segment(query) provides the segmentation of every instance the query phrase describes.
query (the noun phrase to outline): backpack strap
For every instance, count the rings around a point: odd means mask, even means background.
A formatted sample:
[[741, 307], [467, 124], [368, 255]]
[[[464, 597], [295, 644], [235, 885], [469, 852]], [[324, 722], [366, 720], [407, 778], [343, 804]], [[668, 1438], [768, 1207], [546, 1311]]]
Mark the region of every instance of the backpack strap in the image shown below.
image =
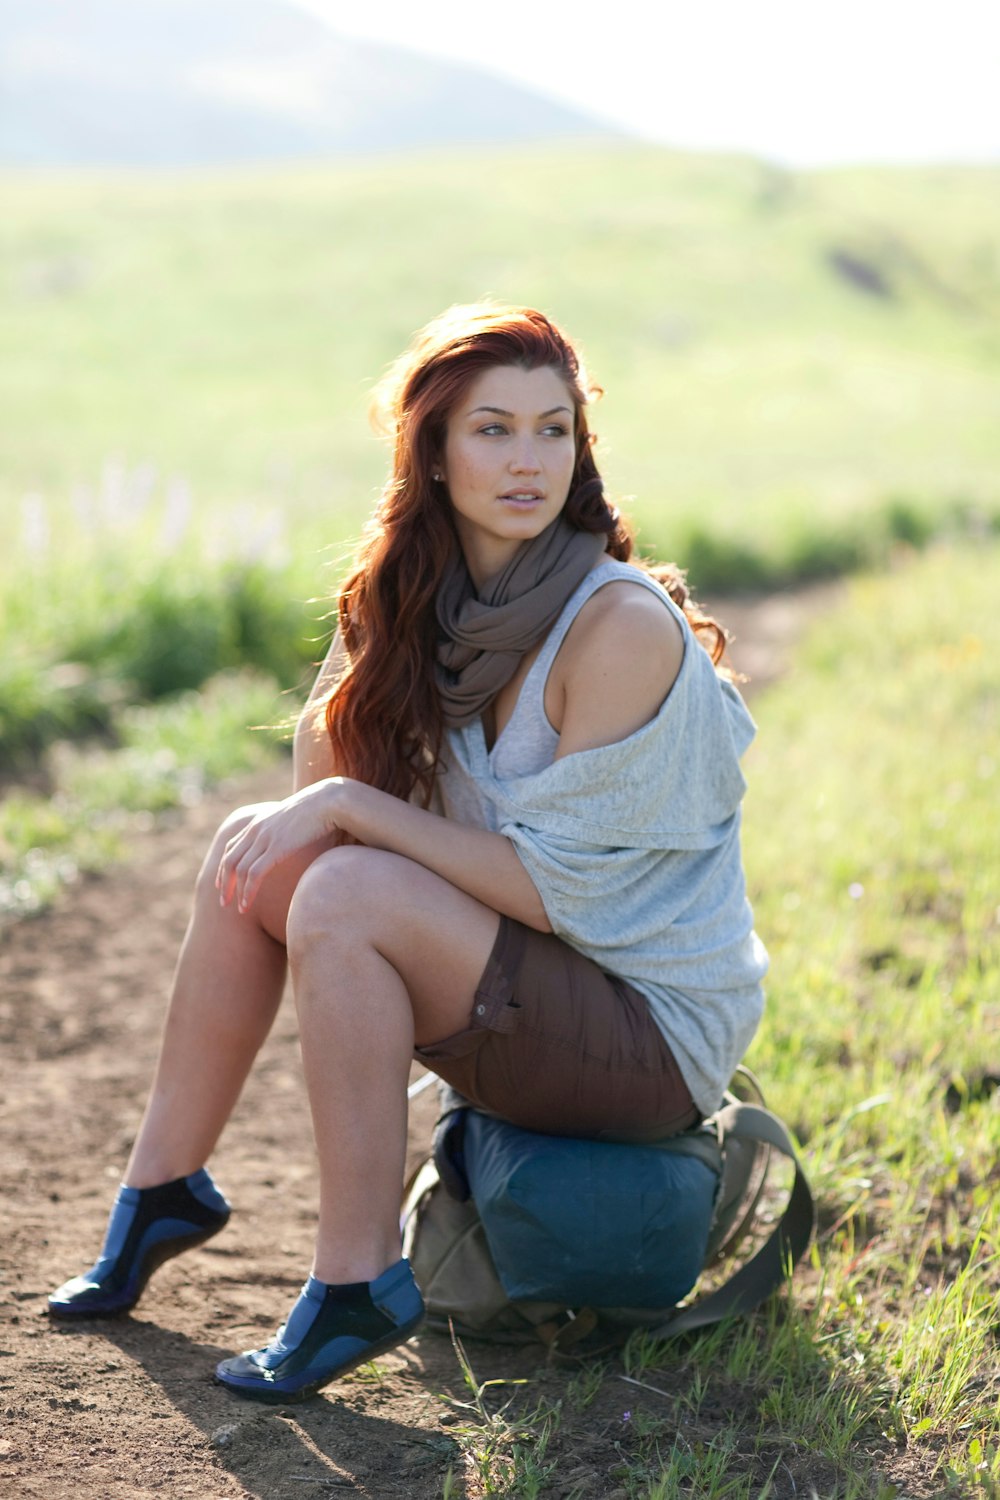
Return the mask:
[[787, 1130], [780, 1118], [762, 1107], [733, 1100], [714, 1117], [722, 1136], [774, 1148], [793, 1162], [795, 1175], [788, 1204], [773, 1233], [755, 1255], [727, 1281], [703, 1299], [681, 1308], [649, 1331], [653, 1338], [668, 1338], [719, 1322], [726, 1317], [751, 1312], [782, 1284], [809, 1244], [815, 1221], [814, 1199]]

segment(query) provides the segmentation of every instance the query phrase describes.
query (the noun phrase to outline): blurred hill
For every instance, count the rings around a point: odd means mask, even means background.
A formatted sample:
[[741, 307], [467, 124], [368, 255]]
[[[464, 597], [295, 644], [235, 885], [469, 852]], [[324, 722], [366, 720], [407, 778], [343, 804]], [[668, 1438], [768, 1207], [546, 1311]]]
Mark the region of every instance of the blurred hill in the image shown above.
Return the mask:
[[489, 74], [396, 48], [338, 35], [283, 0], [30, 0], [0, 0], [0, 164], [19, 166], [184, 166], [315, 158], [455, 143], [506, 143], [615, 135], [612, 127]]

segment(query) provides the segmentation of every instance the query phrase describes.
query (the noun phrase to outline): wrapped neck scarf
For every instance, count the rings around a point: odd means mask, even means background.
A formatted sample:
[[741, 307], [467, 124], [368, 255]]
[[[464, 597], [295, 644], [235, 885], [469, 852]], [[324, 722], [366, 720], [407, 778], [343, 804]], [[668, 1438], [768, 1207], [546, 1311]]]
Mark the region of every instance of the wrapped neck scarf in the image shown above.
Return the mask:
[[444, 577], [437, 601], [437, 618], [443, 634], [437, 648], [436, 677], [444, 723], [449, 728], [461, 727], [477, 719], [502, 687], [511, 679], [523, 655], [540, 640], [557, 618], [568, 598], [605, 550], [606, 536], [577, 530], [560, 516], [535, 538], [523, 544], [509, 563], [477, 591], [460, 551], [452, 561]]

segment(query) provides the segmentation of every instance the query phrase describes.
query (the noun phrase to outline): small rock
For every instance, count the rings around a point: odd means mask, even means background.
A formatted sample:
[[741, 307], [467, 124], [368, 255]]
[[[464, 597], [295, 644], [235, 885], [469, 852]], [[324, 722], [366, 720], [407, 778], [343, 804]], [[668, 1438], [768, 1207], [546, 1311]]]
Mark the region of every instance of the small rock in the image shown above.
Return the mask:
[[210, 1439], [212, 1446], [219, 1448], [225, 1448], [232, 1445], [240, 1424], [233, 1423], [221, 1426], [212, 1432]]

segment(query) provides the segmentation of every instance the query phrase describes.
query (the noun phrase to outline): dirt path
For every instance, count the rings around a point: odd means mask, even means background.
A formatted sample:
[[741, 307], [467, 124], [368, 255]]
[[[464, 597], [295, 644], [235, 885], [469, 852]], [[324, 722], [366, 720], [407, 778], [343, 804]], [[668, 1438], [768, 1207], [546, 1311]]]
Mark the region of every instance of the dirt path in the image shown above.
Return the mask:
[[[223, 788], [172, 825], [162, 826], [137, 843], [131, 864], [72, 889], [56, 910], [0, 933], [0, 1036], [3, 1230], [0, 1266], [0, 1496], [51, 1500], [194, 1496], [202, 1500], [306, 1500], [312, 1495], [351, 1493], [389, 1500], [440, 1495], [445, 1472], [454, 1466], [454, 1495], [482, 1494], [475, 1471], [464, 1464], [449, 1433], [450, 1397], [468, 1396], [448, 1341], [427, 1334], [380, 1361], [381, 1381], [362, 1371], [301, 1408], [258, 1408], [238, 1401], [210, 1380], [217, 1359], [267, 1340], [297, 1291], [309, 1262], [315, 1205], [313, 1151], [291, 1007], [286, 1004], [212, 1166], [237, 1211], [225, 1235], [161, 1269], [134, 1316], [89, 1326], [51, 1326], [43, 1310], [46, 1291], [93, 1261], [152, 1068], [167, 984], [186, 919], [190, 889], [201, 852], [222, 815], [235, 803], [284, 794], [282, 770]], [[804, 619], [827, 605], [829, 589], [724, 609], [737, 640], [732, 657], [757, 687], [780, 673]], [[635, 1395], [609, 1383], [572, 1437], [573, 1494], [615, 1494], [615, 1403], [637, 1407]], [[536, 1352], [488, 1349], [476, 1354], [478, 1378], [534, 1374], [539, 1362]], [[411, 1154], [423, 1149], [435, 1109], [430, 1091], [411, 1110]], [[559, 1393], [559, 1375], [541, 1371], [536, 1386]]]

